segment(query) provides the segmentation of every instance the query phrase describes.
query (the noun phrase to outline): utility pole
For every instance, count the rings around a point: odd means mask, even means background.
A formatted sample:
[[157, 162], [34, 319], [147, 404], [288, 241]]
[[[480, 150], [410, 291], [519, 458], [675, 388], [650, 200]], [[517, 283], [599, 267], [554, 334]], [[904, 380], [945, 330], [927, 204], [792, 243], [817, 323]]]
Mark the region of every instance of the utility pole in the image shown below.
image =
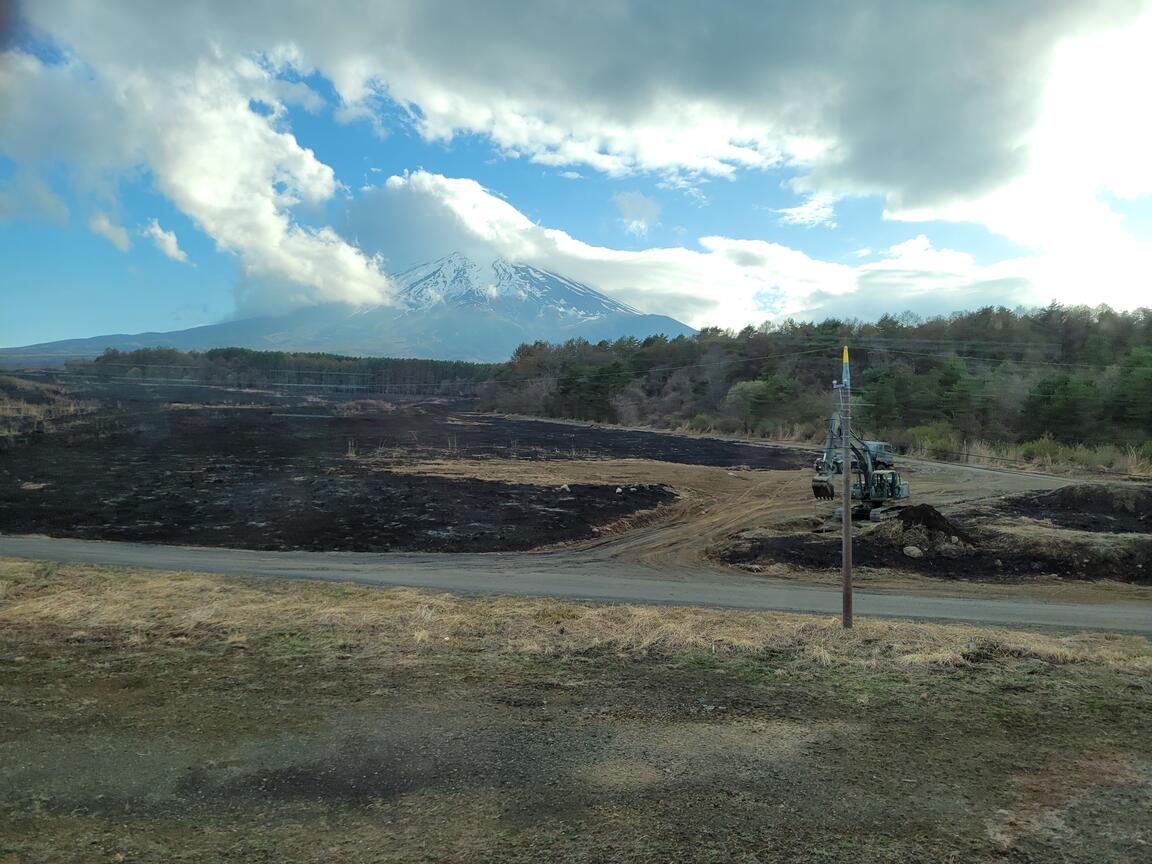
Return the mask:
[[844, 345], [843, 352], [842, 380], [839, 386], [842, 403], [841, 418], [843, 490], [842, 523], [842, 625], [844, 629], [851, 629], [853, 625], [852, 562], [852, 526], [851, 519], [853, 478], [850, 440], [851, 430], [851, 394], [848, 346]]

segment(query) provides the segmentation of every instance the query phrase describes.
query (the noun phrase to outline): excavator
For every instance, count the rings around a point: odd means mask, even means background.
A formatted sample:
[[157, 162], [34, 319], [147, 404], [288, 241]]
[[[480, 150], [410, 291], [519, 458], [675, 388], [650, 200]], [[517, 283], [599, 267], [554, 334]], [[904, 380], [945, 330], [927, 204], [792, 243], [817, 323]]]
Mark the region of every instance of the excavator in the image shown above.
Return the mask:
[[[890, 502], [909, 498], [909, 485], [894, 469], [878, 469], [872, 447], [853, 433], [849, 434], [849, 446], [852, 456], [850, 469], [856, 476], [851, 488], [851, 497], [855, 505], [852, 512], [874, 520], [881, 517], [880, 510]], [[812, 479], [812, 488], [815, 499], [835, 500], [840, 491], [843, 473], [843, 427], [840, 414], [836, 412], [830, 417], [827, 437], [822, 453], [814, 462], [815, 473]]]

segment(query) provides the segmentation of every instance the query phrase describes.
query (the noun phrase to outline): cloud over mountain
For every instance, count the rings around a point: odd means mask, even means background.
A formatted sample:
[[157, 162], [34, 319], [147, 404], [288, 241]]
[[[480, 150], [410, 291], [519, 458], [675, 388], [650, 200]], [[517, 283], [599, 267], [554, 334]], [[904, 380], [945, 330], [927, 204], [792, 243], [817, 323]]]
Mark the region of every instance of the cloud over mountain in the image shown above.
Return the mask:
[[736, 327], [770, 317], [863, 314], [882, 295], [886, 309], [915, 308], [927, 314], [945, 314], [971, 306], [1002, 302], [1007, 287], [1017, 303], [1047, 303], [1030, 278], [1036, 263], [1026, 258], [982, 266], [964, 252], [935, 248], [923, 234], [888, 249], [871, 261], [846, 264], [823, 261], [777, 243], [712, 236], [699, 238], [697, 249], [678, 247], [628, 251], [587, 244], [562, 231], [535, 224], [521, 212], [474, 181], [418, 171], [389, 178], [382, 186], [365, 191], [350, 208], [344, 230], [367, 250], [403, 266], [412, 252], [422, 257], [433, 238], [439, 238], [479, 259], [497, 256], [536, 265], [593, 284], [643, 311], [670, 315], [698, 327], [711, 324]]
[[[1151, 73], [1144, 40], [1152, 31], [1148, 0], [957, 2], [694, 3], [683, 0], [598, 3], [420, 0], [340, 5], [264, 0], [147, 4], [41, 0], [23, 6], [25, 42], [5, 50], [0, 65], [0, 149], [18, 168], [27, 209], [61, 222], [69, 212], [44, 179], [79, 190], [88, 212], [114, 213], [124, 178], [144, 178], [240, 266], [239, 298], [246, 309], [275, 309], [329, 301], [387, 303], [395, 292], [384, 266], [437, 256], [448, 249], [495, 249], [512, 260], [539, 262], [610, 287], [623, 298], [700, 323], [737, 324], [772, 314], [810, 314], [855, 291], [861, 303], [882, 284], [886, 303], [953, 309], [988, 296], [1012, 303], [1067, 299], [1089, 282], [1103, 285], [1101, 299], [1131, 305], [1152, 279], [1152, 246], [1121, 220], [1107, 195], [1126, 200], [1152, 193], [1145, 154], [1152, 145], [1152, 126], [1138, 106], [1141, 75], [1121, 75], [1124, 67]], [[1037, 254], [990, 264], [925, 243], [917, 250], [895, 243], [872, 263], [842, 264], [753, 236], [704, 236], [696, 246], [619, 251], [540, 224], [473, 182], [418, 169], [365, 191], [355, 189], [299, 137], [289, 109], [330, 112], [340, 123], [371, 123], [384, 149], [396, 128], [430, 143], [479, 136], [501, 157], [565, 168], [564, 175], [651, 176], [673, 188], [778, 170], [804, 202], [777, 210], [777, 224], [833, 227], [841, 200], [877, 195], [889, 219], [978, 223]], [[637, 238], [650, 234], [662, 210], [642, 191], [616, 194], [622, 224]], [[109, 223], [92, 224], [116, 245], [128, 244]], [[171, 258], [180, 247], [152, 235]], [[6, 191], [0, 210], [21, 210]], [[1103, 159], [1081, 159], [1083, 148], [1096, 148]]]

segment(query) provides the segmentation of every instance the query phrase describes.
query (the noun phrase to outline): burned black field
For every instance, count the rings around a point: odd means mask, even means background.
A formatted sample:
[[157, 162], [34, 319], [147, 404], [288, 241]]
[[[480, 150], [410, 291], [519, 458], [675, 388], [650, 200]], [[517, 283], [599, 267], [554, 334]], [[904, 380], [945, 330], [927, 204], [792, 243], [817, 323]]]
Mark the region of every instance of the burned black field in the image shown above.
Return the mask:
[[445, 405], [382, 407], [372, 413], [341, 416], [332, 406], [307, 404], [270, 407], [152, 407], [99, 417], [62, 433], [37, 436], [0, 454], [0, 529], [5, 533], [259, 549], [475, 551], [522, 550], [595, 536], [598, 527], [675, 500], [675, 492], [658, 483], [621, 485], [606, 473], [604, 482], [555, 487], [393, 472], [359, 456], [386, 452], [391, 460], [420, 457], [587, 460], [636, 457], [688, 464], [795, 468], [807, 460], [803, 453], [705, 439], [518, 420], [455, 412]]

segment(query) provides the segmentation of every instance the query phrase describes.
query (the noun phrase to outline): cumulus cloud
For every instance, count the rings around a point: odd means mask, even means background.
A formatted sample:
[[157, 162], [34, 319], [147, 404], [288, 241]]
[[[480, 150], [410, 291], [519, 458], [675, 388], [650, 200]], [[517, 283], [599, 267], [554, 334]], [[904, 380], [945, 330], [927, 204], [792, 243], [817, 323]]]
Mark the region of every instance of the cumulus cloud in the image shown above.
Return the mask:
[[[694, 325], [742, 326], [767, 319], [832, 315], [874, 317], [881, 296], [884, 309], [910, 309], [921, 314], [944, 314], [979, 305], [1046, 303], [1049, 299], [1034, 282], [1035, 260], [1024, 258], [983, 267], [965, 252], [935, 248], [923, 234], [882, 251], [874, 260], [854, 265], [824, 261], [778, 243], [716, 236], [700, 237], [699, 248], [673, 247], [628, 251], [587, 244], [560, 230], [538, 224], [476, 182], [420, 171], [391, 177], [381, 186], [368, 189], [349, 208], [344, 227], [366, 249], [403, 266], [455, 249], [481, 261], [501, 256], [546, 268], [582, 280], [645, 312], [667, 314]], [[439, 239], [435, 249], [428, 237]]]
[[1030, 135], [1032, 156], [1028, 170], [995, 190], [945, 205], [888, 209], [885, 215], [890, 219], [916, 221], [944, 220], [979, 223], [1038, 254], [1038, 277], [1058, 296], [1128, 308], [1147, 303], [1152, 284], [1152, 239], [1135, 235], [1103, 195], [1131, 201], [1152, 194], [1152, 113], [1135, 108], [1146, 100], [1146, 82], [1152, 79], [1152, 17], [1151, 13], [1131, 28], [1086, 36], [1065, 42], [1056, 53], [1038, 122]]
[[172, 259], [183, 263], [187, 262], [187, 254], [180, 248], [176, 234], [172, 231], [162, 229], [157, 219], [153, 218], [141, 230], [141, 234], [150, 239], [163, 254]]
[[[265, 306], [323, 300], [380, 301], [390, 294], [378, 250], [394, 261], [414, 254], [367, 231], [368, 223], [411, 237], [406, 218], [357, 211], [340, 230], [307, 224], [300, 211], [318, 212], [344, 192], [334, 173], [286, 128], [285, 105], [318, 106], [319, 96], [304, 83], [314, 73], [332, 83], [343, 120], [382, 123], [397, 112], [429, 142], [484, 134], [505, 154], [572, 171], [653, 172], [674, 188], [747, 170], [786, 169], [806, 202], [779, 215], [800, 225], [827, 222], [836, 196], [879, 194], [891, 218], [977, 221], [1051, 257], [1004, 264], [1028, 275], [993, 274], [969, 261], [965, 271], [925, 270], [925, 285], [1021, 287], [1040, 284], [1053, 296], [1067, 296], [1071, 278], [1116, 277], [1130, 301], [1150, 258], [1099, 195], [1149, 195], [1147, 112], [1139, 111], [1148, 60], [1146, 25], [1116, 37], [1150, 7], [1148, 0], [1068, 0], [1064, 2], [947, 2], [701, 4], [687, 0], [579, 5], [560, 0], [532, 3], [399, 0], [334, 15], [324, 5], [306, 2], [195, 0], [174, 5], [42, 0], [23, 9], [32, 26], [62, 47], [67, 61], [52, 65], [14, 49], [0, 57], [0, 149], [26, 171], [65, 162], [77, 184], [111, 209], [119, 176], [144, 169], [160, 191], [243, 266], [245, 302]], [[803, 308], [799, 300], [860, 283], [858, 268], [848, 280], [794, 250], [753, 248], [717, 237], [700, 247], [624, 252], [589, 246], [559, 232], [537, 227], [477, 186], [418, 173], [366, 195], [364, 204], [407, 195], [420, 202], [411, 220], [429, 219], [462, 241], [565, 262], [636, 297], [665, 298], [692, 321], [720, 308], [723, 320], [762, 313], [763, 297], [780, 309]], [[786, 266], [803, 291], [773, 285], [773, 267]], [[767, 255], [751, 276], [735, 259]], [[1070, 159], [1074, 146], [1100, 152], [1105, 159]], [[888, 263], [922, 255], [911, 249], [881, 255]], [[698, 266], [726, 268], [716, 280]]]
[[[132, 53], [91, 64], [75, 59], [51, 66], [28, 54], [10, 50], [0, 64], [0, 100], [5, 106], [6, 123], [0, 124], [0, 151], [32, 170], [63, 162], [69, 165], [79, 187], [100, 199], [112, 201], [118, 178], [144, 167], [150, 171], [156, 187], [224, 250], [238, 255], [246, 282], [242, 298], [250, 310], [266, 311], [323, 300], [387, 302], [391, 285], [377, 262], [343, 240], [329, 227], [304, 225], [296, 219], [297, 207], [320, 208], [340, 190], [333, 171], [280, 126], [285, 91], [275, 74], [287, 70], [273, 58], [203, 56], [183, 66], [157, 56], [144, 66]], [[99, 213], [91, 227], [121, 248], [128, 248], [128, 234]], [[251, 110], [253, 99], [268, 107], [266, 113]]]
[[657, 222], [661, 212], [661, 207], [655, 200], [637, 191], [629, 191], [613, 194], [613, 200], [619, 213], [620, 219], [626, 232], [638, 237], [644, 237]]
[[126, 229], [112, 222], [108, 214], [101, 212], [96, 212], [91, 217], [88, 224], [91, 231], [96, 234], [103, 237], [113, 244], [116, 248], [123, 252], [127, 252], [132, 244]]

